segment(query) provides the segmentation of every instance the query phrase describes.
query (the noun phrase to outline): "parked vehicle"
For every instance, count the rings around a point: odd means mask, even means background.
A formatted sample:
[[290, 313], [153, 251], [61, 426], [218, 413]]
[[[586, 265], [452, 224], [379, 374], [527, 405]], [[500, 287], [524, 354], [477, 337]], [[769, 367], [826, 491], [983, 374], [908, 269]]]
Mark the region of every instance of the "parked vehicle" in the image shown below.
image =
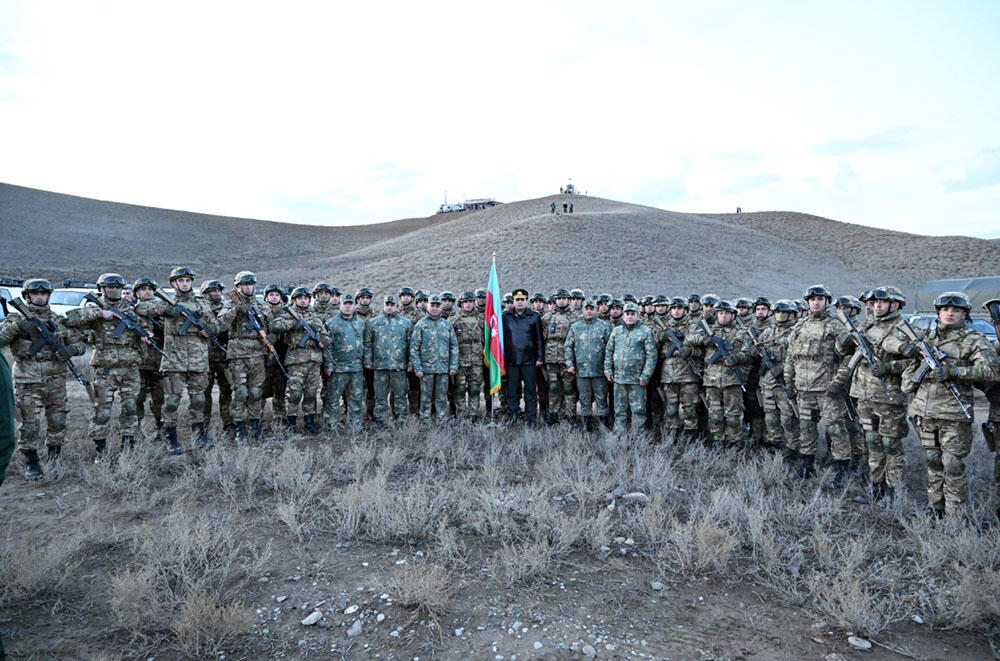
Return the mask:
[[[994, 327], [987, 318], [979, 317], [971, 317], [967, 322], [967, 326], [983, 334], [992, 343], [996, 343], [998, 338]], [[936, 314], [926, 313], [918, 313], [909, 315], [907, 319], [914, 327], [924, 331], [928, 331], [936, 328], [937, 322], [937, 318]]]
[[60, 288], [53, 291], [50, 297], [49, 304], [52, 311], [64, 316], [68, 311], [75, 308], [84, 307], [87, 303], [83, 297], [88, 293], [94, 293], [94, 289], [84, 288]]
[[[8, 302], [21, 295], [22, 288], [19, 286], [12, 286], [4, 285], [0, 287], [0, 296]], [[4, 313], [4, 308], [0, 305], [0, 319], [2, 319], [6, 316]]]

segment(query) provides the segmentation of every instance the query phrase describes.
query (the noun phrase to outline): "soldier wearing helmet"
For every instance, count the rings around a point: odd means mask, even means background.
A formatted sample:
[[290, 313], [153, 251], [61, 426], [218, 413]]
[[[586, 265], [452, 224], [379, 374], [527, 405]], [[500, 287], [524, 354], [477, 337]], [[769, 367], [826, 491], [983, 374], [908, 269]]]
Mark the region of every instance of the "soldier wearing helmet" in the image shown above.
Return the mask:
[[[212, 342], [209, 346], [209, 362], [208, 385], [205, 392], [205, 411], [204, 418], [207, 427], [211, 425], [213, 406], [213, 390], [217, 384], [219, 392], [219, 412], [224, 431], [228, 433], [235, 431], [231, 410], [232, 390], [229, 380], [227, 354]], [[208, 302], [217, 316], [225, 309], [226, 305], [223, 294], [225, 286], [221, 280], [204, 280], [200, 287], [199, 291], [201, 298]], [[225, 346], [228, 340], [228, 332], [219, 332], [218, 337], [220, 344]]]
[[546, 297], [540, 293], [534, 293], [530, 299], [530, 304], [532, 309], [541, 316], [547, 312], [546, 307]]
[[716, 319], [714, 308], [721, 300], [716, 294], [706, 294], [701, 297], [702, 317], [709, 325], [713, 325], [715, 323]]
[[441, 317], [449, 320], [454, 312], [454, 305], [457, 299], [454, 293], [448, 290], [441, 292], [440, 296], [442, 303]]
[[[997, 379], [985, 387], [984, 391], [989, 407], [986, 422], [982, 423], [981, 428], [988, 449], [992, 451], [994, 458], [994, 468], [993, 473], [995, 493], [996, 513], [998, 519], [1000, 519], [1000, 374]], [[989, 314], [990, 320], [998, 336], [1000, 336], [1000, 298], [994, 298], [985, 302], [982, 307]], [[996, 352], [996, 343], [992, 346]]]
[[194, 284], [195, 272], [190, 267], [177, 267], [171, 271], [169, 281], [174, 290], [173, 301], [204, 323], [207, 331], [201, 332], [186, 322], [188, 318], [179, 307], [160, 299], [145, 301], [136, 305], [137, 314], [162, 320], [164, 328], [164, 351], [170, 356], [161, 360], [160, 371], [166, 375], [164, 382], [163, 435], [171, 454], [180, 454], [184, 451], [178, 439], [177, 428], [178, 411], [182, 395], [187, 391], [189, 403], [189, 417], [195, 438], [203, 443], [208, 441], [205, 431], [205, 392], [208, 382], [209, 360], [209, 344], [208, 333], [217, 333], [217, 318], [209, 303], [195, 295]]
[[570, 291], [570, 309], [575, 318], [580, 318], [582, 315], [582, 307], [586, 298], [582, 289], [577, 288]]
[[[139, 366], [140, 385], [136, 400], [136, 408], [137, 428], [141, 429], [146, 399], [150, 401], [149, 409], [154, 419], [157, 439], [161, 436], [163, 427], [162, 412], [164, 401], [163, 375], [159, 370], [162, 356], [149, 345], [144, 344], [140, 347], [142, 354], [142, 361]], [[159, 285], [156, 280], [147, 276], [142, 276], [133, 283], [135, 305], [153, 300], [154, 294]], [[157, 346], [164, 347], [163, 324], [153, 317], [139, 316], [140, 325], [147, 331], [152, 333]]]
[[659, 352], [660, 362], [662, 366], [659, 382], [660, 397], [664, 407], [663, 433], [665, 442], [682, 443], [692, 443], [698, 435], [698, 406], [701, 394], [701, 377], [695, 370], [699, 370], [703, 358], [699, 349], [685, 344], [685, 340], [694, 330], [691, 322], [688, 301], [683, 297], [675, 297], [669, 300], [667, 321], [664, 326]]
[[760, 382], [761, 404], [764, 411], [765, 434], [764, 444], [768, 449], [790, 452], [789, 448], [798, 446], [799, 422], [795, 409], [779, 384], [784, 382], [788, 388], [784, 375], [784, 363], [787, 351], [787, 340], [797, 321], [797, 310], [794, 302], [787, 299], [780, 299], [773, 304], [773, 322], [764, 327], [759, 338], [760, 351], [766, 350], [770, 352], [774, 363], [773, 369], [766, 369], [762, 366], [760, 370]]
[[[355, 304], [354, 309], [354, 315], [365, 321], [371, 319], [375, 313], [371, 305], [374, 294], [373, 290], [368, 287], [362, 287], [357, 290], [354, 300]], [[365, 414], [369, 420], [373, 420], [375, 397], [374, 371], [363, 367]], [[427, 294], [421, 291], [417, 294], [421, 294], [425, 303]]]
[[[548, 410], [542, 410], [543, 420], [549, 424], [556, 424], [563, 415], [567, 421], [572, 421], [576, 418], [577, 399], [575, 376], [566, 370], [564, 346], [569, 329], [578, 318], [576, 313], [570, 305], [571, 294], [564, 289], [555, 291], [556, 307], [541, 317], [541, 321], [544, 340], [544, 363], [543, 378], [547, 384], [548, 394]], [[582, 294], [579, 289], [574, 292]]]
[[[261, 413], [263, 413], [264, 403], [267, 399], [271, 399], [273, 417], [272, 424], [275, 428], [283, 424], [287, 416], [286, 398], [287, 394], [287, 377], [278, 365], [278, 360], [284, 365], [288, 347], [286, 339], [283, 335], [268, 336], [278, 355], [277, 361], [268, 351], [268, 357], [265, 361], [265, 377], [263, 388], [261, 406]], [[280, 285], [272, 283], [265, 287], [263, 309], [268, 323], [282, 313], [288, 300], [285, 290]], [[252, 433], [257, 427], [251, 423], [250, 428]]]
[[744, 297], [738, 297], [733, 302], [738, 320], [744, 325], [749, 325], [753, 323], [754, 312], [753, 307], [753, 302], [750, 298]]
[[612, 299], [609, 303], [609, 316], [608, 320], [612, 325], [613, 328], [623, 323], [623, 319], [622, 319], [624, 307], [624, 302], [619, 299]]
[[400, 287], [397, 293], [398, 305], [399, 307], [398, 314], [414, 323], [422, 316], [421, 312], [416, 307], [414, 303], [415, 294], [413, 289], [409, 287]]
[[916, 427], [926, 460], [928, 508], [938, 516], [962, 514], [968, 501], [968, 486], [965, 463], [972, 444], [972, 413], [967, 417], [951, 390], [945, 384], [950, 383], [957, 388], [959, 398], [971, 408], [973, 400], [973, 386], [978, 383], [992, 383], [1000, 379], [1000, 362], [995, 349], [983, 335], [966, 324], [972, 306], [967, 296], [960, 292], [944, 292], [935, 299], [934, 304], [937, 314], [937, 325], [926, 334], [926, 341], [939, 352], [941, 370], [930, 369], [917, 381], [922, 360], [914, 359], [901, 376], [904, 391], [913, 394], [908, 411]]
[[459, 311], [451, 319], [458, 341], [458, 368], [451, 391], [451, 400], [455, 402], [456, 414], [460, 420], [466, 419], [475, 420], [479, 418], [480, 395], [483, 388], [484, 323], [475, 309], [475, 297], [473, 292], [469, 291], [463, 293], [459, 301]]
[[283, 335], [287, 349], [284, 362], [288, 375], [285, 404], [287, 415], [284, 422], [287, 428], [294, 433], [297, 425], [297, 414], [301, 405], [304, 431], [312, 435], [319, 435], [323, 431], [317, 420], [317, 398], [321, 390], [323, 353], [330, 339], [321, 315], [310, 308], [312, 295], [308, 287], [298, 286], [291, 292], [289, 306], [271, 320], [271, 330], [276, 334]]
[[[54, 462], [59, 456], [65, 437], [67, 407], [66, 384], [67, 361], [73, 356], [83, 355], [86, 347], [77, 334], [71, 333], [64, 324], [61, 316], [50, 310], [49, 301], [53, 288], [49, 281], [39, 278], [25, 280], [20, 297], [32, 318], [28, 319], [13, 308], [0, 324], [0, 348], [9, 346], [14, 358], [15, 401], [20, 414], [18, 447], [24, 458], [24, 477], [29, 480], [37, 480], [44, 474], [37, 454], [41, 443], [47, 446], [49, 460]], [[37, 323], [46, 324], [61, 345], [61, 349], [53, 349], [48, 343], [33, 351], [42, 335]], [[41, 431], [41, 415], [46, 417], [47, 427], [45, 436]]]
[[703, 307], [701, 301], [701, 295], [694, 293], [689, 296], [687, 301], [689, 312], [689, 318], [692, 323], [697, 323], [702, 318], [703, 312]]
[[319, 282], [313, 288], [311, 293], [312, 297], [312, 311], [318, 315], [324, 324], [329, 319], [338, 314], [339, 308], [341, 291], [337, 288], [326, 282]]
[[[95, 398], [93, 415], [88, 430], [88, 436], [94, 444], [96, 462], [101, 459], [105, 452], [115, 393], [119, 393], [120, 403], [119, 422], [122, 448], [134, 446], [137, 427], [135, 402], [139, 391], [139, 366], [142, 361], [141, 342], [138, 335], [119, 326], [122, 317], [111, 310], [96, 306], [72, 309], [65, 318], [65, 326], [85, 331], [93, 348], [91, 363]], [[117, 308], [127, 315], [134, 314], [132, 307], [123, 297], [123, 290], [127, 283], [124, 277], [115, 273], [104, 273], [96, 280], [102, 305]]]
[[598, 296], [596, 300], [597, 302], [597, 314], [599, 319], [610, 322], [610, 303], [612, 299], [611, 295], [605, 293]]

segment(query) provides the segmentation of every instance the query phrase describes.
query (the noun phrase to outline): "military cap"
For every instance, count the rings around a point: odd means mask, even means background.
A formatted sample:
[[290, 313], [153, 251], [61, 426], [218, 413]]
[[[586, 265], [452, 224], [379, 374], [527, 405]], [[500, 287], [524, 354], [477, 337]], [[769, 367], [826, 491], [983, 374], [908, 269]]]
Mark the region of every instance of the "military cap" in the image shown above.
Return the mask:
[[40, 291], [41, 292], [51, 293], [55, 290], [52, 285], [48, 280], [40, 278], [35, 279], [30, 279], [25, 281], [22, 290], [23, 293], [28, 293]]
[[472, 291], [466, 291], [464, 291], [459, 299], [459, 303], [466, 300], [475, 300], [475, 293]]
[[623, 311], [632, 311], [638, 313], [639, 309], [638, 305], [634, 302], [630, 301], [623, 306]]
[[714, 307], [717, 306], [720, 301], [720, 299], [717, 295], [713, 294], [706, 294], [701, 297], [701, 303], [704, 305], [710, 305]]
[[795, 303], [790, 300], [786, 299], [778, 299], [774, 304], [773, 308], [775, 312], [796, 312], [796, 307]]
[[435, 304], [441, 305], [442, 299], [440, 295], [429, 295], [428, 298], [428, 305]]
[[832, 300], [832, 296], [828, 289], [822, 284], [814, 285], [806, 289], [802, 297], [805, 300], [815, 297], [824, 297], [828, 299], [828, 301]]
[[570, 297], [574, 299], [585, 299], [585, 293], [580, 289], [574, 289], [570, 291]]
[[682, 307], [687, 308], [688, 303], [689, 302], [682, 297], [678, 296], [679, 297], [673, 297], [669, 302], [669, 307]]
[[319, 282], [314, 286], [312, 291], [314, 295], [318, 291], [326, 291], [332, 293], [330, 294], [336, 293], [340, 294], [338, 289], [335, 293], [335, 288], [328, 283], [324, 282]]
[[627, 293], [622, 296], [622, 300], [627, 303], [628, 302], [637, 302], [637, 299], [635, 295], [630, 293]]
[[569, 299], [570, 295], [569, 291], [564, 288], [560, 288], [555, 291], [553, 296], [556, 298], [565, 297]]
[[271, 292], [277, 292], [280, 294], [284, 295], [284, 289], [279, 285], [275, 284], [271, 284], [267, 285], [264, 291], [265, 295]]
[[456, 297], [454, 293], [450, 291], [444, 291], [439, 295], [442, 301], [448, 300], [455, 301]]
[[623, 307], [624, 303], [619, 299], [612, 299], [609, 303], [609, 308], [612, 307]]
[[487, 297], [487, 293], [485, 289], [478, 289], [476, 290], [475, 291], [475, 297], [477, 298], [481, 298], [485, 299]]
[[770, 300], [766, 297], [762, 296], [758, 296], [753, 302], [753, 307], [755, 308], [759, 305], [765, 305], [770, 308], [771, 304]]
[[341, 303], [354, 303], [355, 301], [355, 296], [351, 294], [348, 292], [349, 293], [345, 293], [342, 297]]
[[512, 298], [523, 298], [528, 299], [529, 293], [527, 289], [521, 287], [515, 288], [512, 292]]
[[384, 296], [383, 304], [387, 304], [398, 305], [398, 300], [396, 295], [388, 294]]
[[612, 298], [610, 294], [604, 293], [606, 294], [601, 294], [597, 297], [597, 301], [600, 302], [609, 302], [613, 299]]
[[531, 296], [530, 301], [533, 302], [537, 301], [541, 301], [545, 302], [546, 298], [543, 294], [539, 293], [535, 293]]
[[293, 299], [300, 296], [304, 296], [311, 297], [312, 295], [311, 291], [306, 286], [300, 286], [293, 289], [290, 296]]
[[692, 302], [693, 301], [701, 303], [701, 295], [695, 293], [688, 296], [688, 302]]
[[425, 300], [425, 301], [429, 299], [429, 293], [423, 290], [417, 290], [415, 294], [415, 301]]
[[217, 290], [221, 291], [225, 289], [224, 284], [219, 280], [204, 280], [199, 287], [199, 294], [204, 295], [210, 291]]
[[248, 271], [242, 271], [237, 273], [234, 279], [234, 285], [245, 284], [256, 284], [258, 281], [257, 275], [252, 272]]
[[159, 288], [158, 282], [154, 279], [150, 277], [145, 276], [137, 278], [133, 285], [133, 290], [137, 289], [141, 286], [151, 286], [155, 290]]
[[934, 305], [936, 309], [948, 306], [961, 308], [971, 312], [971, 304], [967, 295], [961, 292], [953, 291], [949, 291], [941, 294], [934, 300]]
[[736, 307], [731, 302], [724, 300], [720, 300], [715, 306], [715, 311], [723, 311], [736, 312]]
[[[373, 293], [371, 289], [367, 287], [360, 287], [356, 292], [352, 299], [357, 298], [364, 296], [372, 297]], [[344, 295], [349, 297], [349, 294]]]
[[124, 288], [128, 284], [124, 277], [116, 273], [104, 273], [97, 279], [97, 285], [99, 288], [105, 286], [119, 286]]
[[589, 307], [593, 308], [596, 308], [596, 301], [592, 299], [589, 300], [586, 300], [583, 304], [584, 309], [585, 308]]
[[173, 280], [177, 278], [184, 277], [191, 277], [192, 279], [197, 275], [192, 268], [186, 267], [175, 267], [171, 272], [169, 276], [169, 280]]
[[397, 291], [398, 296], [408, 295], [412, 296], [414, 295], [414, 291], [411, 287], [399, 287], [398, 293]]

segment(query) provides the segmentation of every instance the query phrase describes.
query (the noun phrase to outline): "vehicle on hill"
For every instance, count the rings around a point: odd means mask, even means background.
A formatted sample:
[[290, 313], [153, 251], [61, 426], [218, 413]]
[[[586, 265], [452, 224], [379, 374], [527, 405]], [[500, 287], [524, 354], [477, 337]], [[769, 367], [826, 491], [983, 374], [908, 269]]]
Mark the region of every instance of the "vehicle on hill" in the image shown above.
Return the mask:
[[440, 205], [437, 214], [466, 210], [462, 203], [458, 203], [452, 204], [445, 203]]

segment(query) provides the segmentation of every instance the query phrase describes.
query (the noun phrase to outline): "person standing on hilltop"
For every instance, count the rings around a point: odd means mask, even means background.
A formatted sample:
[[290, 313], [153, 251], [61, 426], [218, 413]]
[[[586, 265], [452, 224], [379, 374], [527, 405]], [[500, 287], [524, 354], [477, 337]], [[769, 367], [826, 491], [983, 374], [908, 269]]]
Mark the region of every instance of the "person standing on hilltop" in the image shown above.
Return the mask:
[[552, 202], [550, 206], [550, 212], [553, 214], [555, 214], [556, 210], [556, 203], [554, 202]]

